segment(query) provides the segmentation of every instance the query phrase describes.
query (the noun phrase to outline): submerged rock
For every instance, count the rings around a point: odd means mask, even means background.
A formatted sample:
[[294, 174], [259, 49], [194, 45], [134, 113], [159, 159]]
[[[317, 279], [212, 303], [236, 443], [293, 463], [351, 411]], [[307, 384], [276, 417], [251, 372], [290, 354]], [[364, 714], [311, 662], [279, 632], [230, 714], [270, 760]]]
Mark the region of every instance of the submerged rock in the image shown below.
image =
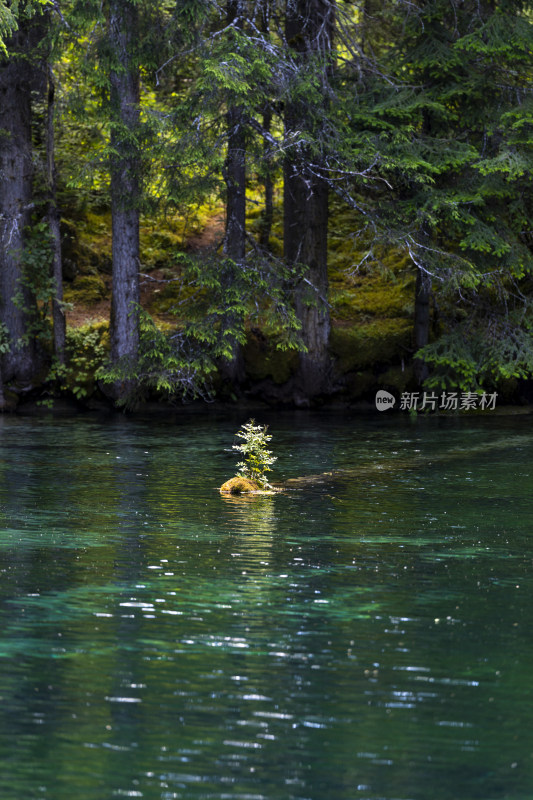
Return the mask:
[[240, 476], [236, 476], [225, 482], [220, 488], [221, 493], [239, 494], [244, 493], [256, 492], [260, 491], [259, 485], [255, 482], [247, 478]]

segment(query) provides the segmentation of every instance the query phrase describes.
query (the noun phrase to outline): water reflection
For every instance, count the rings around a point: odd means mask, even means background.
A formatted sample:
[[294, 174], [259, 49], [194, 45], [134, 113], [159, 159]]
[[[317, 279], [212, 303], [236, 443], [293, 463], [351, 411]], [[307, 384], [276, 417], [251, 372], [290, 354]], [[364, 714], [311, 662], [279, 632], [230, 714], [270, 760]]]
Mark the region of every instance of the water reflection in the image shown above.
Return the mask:
[[[0, 796], [90, 800], [110, 797], [259, 798], [462, 800], [531, 796], [533, 744], [530, 740], [531, 514], [529, 461], [532, 438], [500, 421], [497, 434], [478, 423], [405, 422], [313, 419], [308, 427], [278, 417], [281, 471], [288, 475], [333, 471], [322, 483], [273, 496], [221, 497], [216, 490], [229, 471], [223, 451], [237, 426], [232, 419], [156, 425], [120, 420], [103, 425], [95, 421], [0, 419], [0, 511], [4, 529], [0, 545], [0, 698]], [[485, 453], [482, 443], [498, 442]]]

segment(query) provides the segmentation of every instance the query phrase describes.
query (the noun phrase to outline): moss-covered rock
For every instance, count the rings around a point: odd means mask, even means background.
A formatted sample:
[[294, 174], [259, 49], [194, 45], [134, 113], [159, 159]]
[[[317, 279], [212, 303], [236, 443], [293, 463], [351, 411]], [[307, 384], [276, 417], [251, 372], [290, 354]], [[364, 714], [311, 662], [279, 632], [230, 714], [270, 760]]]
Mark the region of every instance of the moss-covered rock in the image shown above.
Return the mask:
[[411, 320], [400, 318], [384, 318], [361, 324], [345, 325], [337, 325], [332, 327], [330, 340], [330, 350], [336, 361], [336, 369], [340, 374], [362, 369], [367, 366], [377, 364], [386, 364], [400, 358], [410, 346], [412, 326]]
[[88, 275], [77, 275], [72, 283], [70, 287], [65, 287], [64, 297], [65, 301], [76, 304], [89, 305], [93, 305], [106, 297], [107, 293], [107, 289], [104, 279], [98, 274], [90, 274]]
[[380, 388], [390, 391], [395, 389], [397, 393], [405, 392], [413, 382], [414, 378], [412, 364], [392, 366], [379, 376], [379, 380]]
[[384, 281], [381, 276], [360, 276], [355, 280], [346, 277], [344, 282], [337, 280], [331, 290], [331, 303], [336, 317], [342, 319], [352, 319], [359, 314], [368, 317], [384, 316], [385, 317], [410, 316], [413, 310], [414, 292], [414, 280], [409, 276], [397, 281]]
[[352, 400], [357, 400], [371, 393], [376, 388], [376, 376], [372, 370], [361, 370], [363, 371], [352, 372], [344, 376], [342, 383], [343, 389], [343, 394]]
[[219, 490], [222, 493], [236, 494], [256, 492], [260, 491], [259, 485], [253, 481], [241, 476], [235, 476], [222, 485]]
[[276, 385], [281, 385], [287, 382], [296, 369], [298, 361], [298, 354], [293, 350], [279, 350], [275, 348], [275, 343], [259, 331], [255, 329], [248, 333], [246, 343], [243, 349], [246, 373], [250, 380], [259, 382], [270, 378]]

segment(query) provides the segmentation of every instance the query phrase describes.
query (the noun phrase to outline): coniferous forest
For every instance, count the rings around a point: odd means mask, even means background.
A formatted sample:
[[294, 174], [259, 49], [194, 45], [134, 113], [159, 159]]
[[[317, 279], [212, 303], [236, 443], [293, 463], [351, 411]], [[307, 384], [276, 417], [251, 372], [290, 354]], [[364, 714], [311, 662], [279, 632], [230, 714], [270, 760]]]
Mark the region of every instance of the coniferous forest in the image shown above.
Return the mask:
[[494, 391], [510, 402], [530, 402], [533, 397], [533, 5], [527, 0], [357, 0], [179, 0], [20, 0], [0, 0], [0, 406], [10, 410], [27, 396], [49, 405], [61, 397], [133, 407], [148, 400], [251, 399], [302, 407], [334, 401], [353, 402], [371, 398], [376, 391]]

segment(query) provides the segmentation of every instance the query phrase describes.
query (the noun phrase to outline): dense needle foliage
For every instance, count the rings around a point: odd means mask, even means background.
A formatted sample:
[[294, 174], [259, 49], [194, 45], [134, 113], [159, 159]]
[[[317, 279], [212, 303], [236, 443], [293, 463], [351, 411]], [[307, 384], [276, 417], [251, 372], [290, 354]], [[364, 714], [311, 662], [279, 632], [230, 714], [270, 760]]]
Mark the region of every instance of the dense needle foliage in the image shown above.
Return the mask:
[[[99, 387], [116, 403], [130, 405], [151, 395], [210, 399], [225, 381], [232, 397], [246, 386], [244, 353], [252, 331], [259, 331], [273, 353], [296, 352], [281, 399], [302, 405], [343, 389], [330, 341], [333, 320], [328, 265], [336, 220], [327, 208], [342, 209], [343, 235], [359, 255], [350, 273], [363, 276], [395, 260], [412, 273], [412, 342], [403, 348], [412, 385], [473, 390], [533, 374], [532, 248], [533, 244], [533, 9], [530, 0], [503, 0], [481, 5], [474, 0], [368, 1], [357, 3], [329, 0], [229, 0], [222, 5], [201, 0], [113, 0], [109, 4], [28, 0], [21, 4], [0, 3], [0, 168], [5, 176], [0, 193], [0, 242], [2, 358], [0, 388], [29, 382], [49, 372], [49, 393], [56, 375], [70, 373], [58, 326], [69, 307], [62, 301], [60, 249], [63, 245], [63, 280], [80, 277], [79, 241], [94, 219], [104, 219], [109, 255], [93, 252], [82, 275], [111, 275], [110, 353], [94, 367]], [[157, 266], [177, 288], [163, 318], [142, 307], [142, 280]], [[219, 236], [207, 245], [190, 246], [186, 227], [210, 205], [223, 221]], [[167, 242], [153, 258], [141, 232], [148, 223]], [[62, 241], [53, 221], [62, 216]], [[77, 383], [63, 378], [54, 390]], [[181, 244], [170, 232], [181, 225]]]

